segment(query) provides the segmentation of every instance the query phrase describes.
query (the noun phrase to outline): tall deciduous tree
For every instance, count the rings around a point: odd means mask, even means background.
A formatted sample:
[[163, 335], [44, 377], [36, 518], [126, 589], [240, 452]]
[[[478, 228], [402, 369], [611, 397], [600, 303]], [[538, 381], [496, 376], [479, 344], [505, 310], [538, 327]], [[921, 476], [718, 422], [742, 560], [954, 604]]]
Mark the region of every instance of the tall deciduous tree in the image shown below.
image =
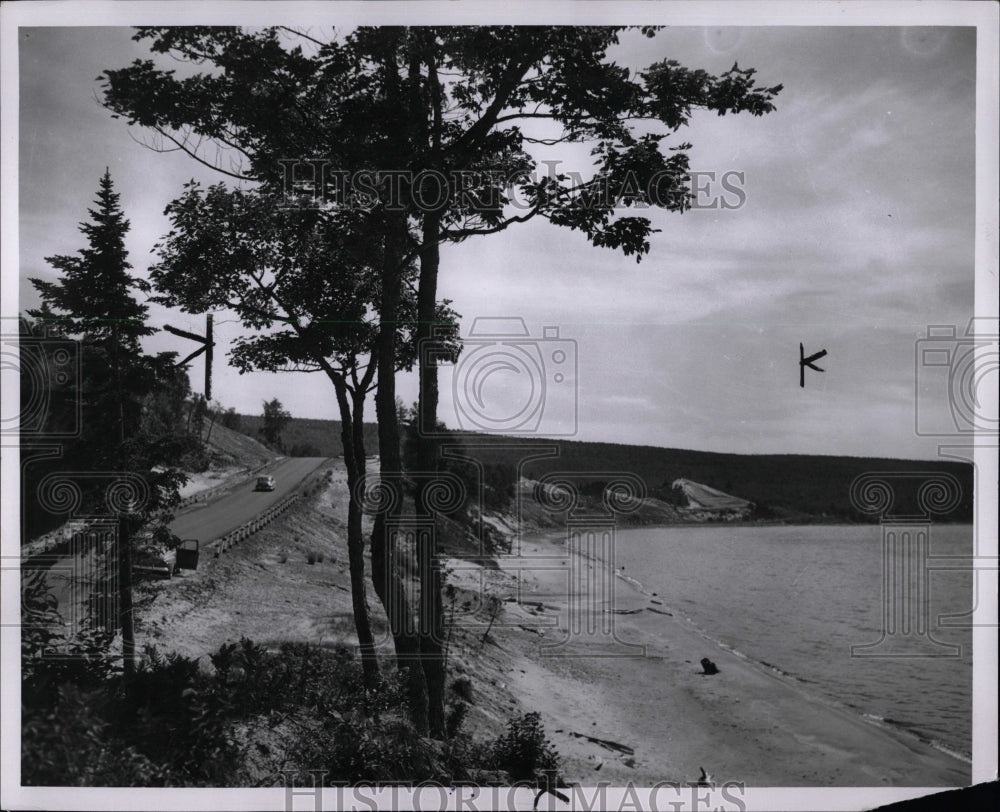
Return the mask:
[[[734, 67], [718, 76], [665, 59], [636, 72], [615, 63], [609, 56], [623, 32], [619, 27], [481, 27], [359, 28], [339, 40], [321, 41], [307, 33], [275, 28], [251, 33], [232, 29], [141, 29], [136, 38], [150, 40], [152, 50], [222, 69], [181, 79], [148, 60], [105, 73], [105, 103], [114, 113], [153, 130], [162, 145], [184, 150], [203, 163], [212, 163], [203, 149], [208, 142], [227, 151], [237, 161], [215, 167], [230, 175], [280, 189], [288, 185], [288, 159], [327, 158], [334, 170], [324, 178], [319, 165], [297, 189], [323, 201], [337, 201], [345, 181], [361, 170], [393, 170], [365, 184], [373, 200], [367, 212], [382, 232], [380, 332], [376, 353], [379, 381], [377, 400], [382, 473], [392, 477], [401, 471], [394, 384], [397, 319], [405, 260], [418, 256], [417, 340], [432, 348], [441, 244], [496, 233], [536, 218], [581, 232], [590, 243], [640, 258], [650, 250], [653, 221], [636, 207], [683, 212], [690, 202], [687, 143], [674, 140], [696, 109], [758, 115], [770, 112], [781, 85], [757, 88], [753, 70]], [[419, 552], [421, 579], [421, 664], [427, 676], [431, 732], [444, 734], [444, 643], [439, 566], [431, 537]], [[420, 353], [419, 464], [424, 471], [436, 471], [437, 375], [432, 352]], [[589, 142], [595, 165], [588, 174], [540, 168], [540, 149], [571, 142]], [[378, 517], [373, 536], [373, 558], [388, 549], [384, 519]], [[629, 35], [656, 36], [649, 26]], [[418, 487], [417, 513], [427, 509]]]
[[261, 430], [262, 439], [269, 445], [279, 449], [282, 445], [281, 436], [286, 426], [291, 420], [291, 414], [283, 408], [283, 405], [278, 398], [263, 402], [263, 422]]
[[[242, 373], [253, 370], [319, 372], [332, 382], [340, 415], [345, 464], [348, 475], [348, 544], [354, 616], [367, 681], [373, 686], [379, 676], [365, 593], [361, 498], [366, 486], [366, 454], [364, 440], [365, 400], [376, 384], [373, 348], [379, 329], [373, 315], [378, 296], [379, 237], [359, 230], [362, 224], [344, 217], [327, 226], [321, 213], [281, 211], [280, 202], [254, 193], [227, 190], [220, 184], [205, 190], [192, 183], [167, 209], [173, 228], [159, 246], [160, 261], [151, 271], [161, 302], [193, 312], [222, 307], [232, 309], [251, 332], [236, 342], [230, 360]], [[396, 602], [385, 600], [387, 592], [402, 592], [402, 581], [391, 571], [373, 579], [378, 596], [395, 609], [389, 620], [398, 647], [417, 646], [404, 594]], [[397, 364], [405, 368], [413, 365], [412, 317], [395, 327], [401, 336]], [[410, 689], [418, 697], [424, 692], [422, 671], [417, 668], [410, 670], [411, 679], [420, 678]], [[452, 318], [446, 310], [440, 317]]]

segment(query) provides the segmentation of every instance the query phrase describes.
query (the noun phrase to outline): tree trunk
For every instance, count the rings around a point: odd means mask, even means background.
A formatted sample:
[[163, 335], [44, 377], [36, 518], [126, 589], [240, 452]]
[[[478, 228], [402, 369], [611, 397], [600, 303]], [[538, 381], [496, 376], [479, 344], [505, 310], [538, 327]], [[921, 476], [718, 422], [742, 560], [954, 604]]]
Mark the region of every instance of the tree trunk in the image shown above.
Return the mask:
[[117, 535], [118, 549], [118, 588], [119, 618], [122, 634], [123, 679], [125, 689], [127, 694], [133, 685], [136, 671], [135, 642], [132, 577], [132, 551], [131, 524], [128, 515], [120, 515], [118, 519]]
[[444, 622], [440, 563], [437, 552], [435, 517], [424, 500], [424, 491], [438, 469], [438, 444], [436, 436], [438, 395], [438, 374], [433, 352], [429, 351], [436, 334], [437, 297], [436, 293], [439, 264], [438, 234], [440, 222], [436, 213], [424, 213], [418, 296], [419, 397], [417, 420], [417, 470], [416, 517], [430, 532], [418, 534], [418, 556], [421, 586], [420, 601], [420, 642], [423, 670], [427, 681], [430, 731], [435, 738], [446, 738], [445, 709]]
[[[360, 648], [365, 688], [373, 689], [378, 685], [379, 673], [366, 596], [364, 564], [364, 539], [362, 527], [362, 506], [359, 501], [364, 489], [365, 470], [363, 464], [363, 448], [361, 452], [362, 467], [358, 468], [358, 455], [355, 448], [356, 436], [353, 422], [363, 420], [363, 412], [354, 411], [353, 417], [346, 386], [343, 379], [333, 378], [341, 418], [342, 440], [349, 492], [348, 505], [348, 534], [347, 539], [353, 615]], [[356, 397], [353, 403], [357, 411], [358, 405]], [[363, 392], [361, 398], [363, 408]]]
[[412, 721], [421, 735], [426, 735], [428, 728], [427, 688], [421, 664], [419, 639], [408, 603], [404, 585], [396, 567], [394, 529], [402, 501], [402, 470], [398, 421], [395, 398], [396, 333], [402, 280], [401, 256], [399, 237], [391, 231], [405, 228], [405, 221], [398, 221], [387, 233], [381, 278], [382, 288], [379, 309], [379, 330], [376, 349], [378, 384], [375, 401], [378, 422], [381, 486], [390, 496], [386, 509], [375, 513], [372, 537], [372, 577], [375, 590], [385, 609], [393, 637], [398, 668], [406, 671], [406, 683]]
[[[127, 694], [131, 692], [136, 670], [134, 617], [133, 604], [132, 534], [132, 524], [127, 514], [118, 514], [118, 586], [119, 622], [122, 634], [123, 679], [124, 687]], [[125, 418], [125, 399], [122, 385], [120, 336], [116, 325], [113, 331], [113, 374], [118, 417], [116, 457], [120, 461], [123, 455], [126, 433]]]
[[209, 428], [204, 441], [205, 443], [209, 443], [214, 425], [218, 416], [218, 412], [213, 409], [209, 409], [209, 413], [211, 417]]

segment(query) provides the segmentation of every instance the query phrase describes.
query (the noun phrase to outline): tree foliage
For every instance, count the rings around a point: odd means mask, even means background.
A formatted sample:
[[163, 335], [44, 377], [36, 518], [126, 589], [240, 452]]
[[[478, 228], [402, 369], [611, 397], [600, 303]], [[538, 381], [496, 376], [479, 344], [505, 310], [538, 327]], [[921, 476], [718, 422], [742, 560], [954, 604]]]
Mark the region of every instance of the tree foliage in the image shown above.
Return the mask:
[[265, 443], [276, 448], [281, 448], [281, 436], [284, 429], [293, 417], [282, 405], [278, 398], [263, 402], [263, 424], [260, 430]]
[[[131, 227], [122, 210], [108, 170], [101, 178], [95, 207], [89, 210], [91, 221], [79, 225], [88, 243], [75, 255], [48, 256], [47, 261], [61, 274], [53, 281], [34, 278], [30, 280], [40, 295], [42, 305], [27, 312], [48, 335], [74, 340], [80, 354], [80, 375], [69, 395], [80, 407], [80, 432], [64, 446], [61, 467], [86, 471], [119, 471], [145, 476], [151, 498], [146, 507], [147, 514], [175, 503], [176, 490], [184, 478], [175, 471], [153, 469], [176, 462], [188, 449], [186, 440], [178, 436], [178, 418], [188, 386], [184, 372], [176, 369], [176, 355], [169, 352], [150, 357], [142, 352], [141, 340], [156, 331], [146, 323], [149, 308], [136, 297], [151, 290], [148, 282], [132, 274], [123, 239]], [[86, 494], [90, 483], [85, 477], [81, 484]], [[92, 494], [92, 499], [104, 499], [101, 494]]]
[[[91, 220], [79, 226], [88, 243], [74, 255], [57, 255], [46, 259], [61, 275], [54, 281], [31, 278], [43, 303], [27, 313], [46, 327], [55, 326], [60, 336], [76, 340], [80, 355], [80, 374], [75, 387], [80, 422], [78, 435], [63, 446], [61, 459], [25, 475], [22, 485], [31, 495], [42, 483], [34, 478], [44, 470], [63, 472], [78, 494], [77, 515], [110, 515], [117, 520], [118, 591], [119, 621], [122, 628], [124, 672], [127, 682], [134, 674], [134, 634], [132, 624], [131, 564], [134, 531], [154, 518], [162, 527], [169, 509], [179, 501], [178, 488], [187, 478], [172, 467], [191, 448], [187, 437], [179, 434], [172, 419], [185, 389], [175, 368], [175, 355], [145, 356], [140, 341], [156, 331], [146, 323], [148, 308], [136, 296], [149, 291], [149, 283], [131, 274], [124, 239], [130, 227], [107, 169], [100, 180], [95, 208], [88, 210]], [[157, 404], [155, 391], [162, 386], [164, 397]], [[111, 498], [116, 489], [123, 499]]]
[[[437, 472], [437, 355], [439, 245], [498, 232], [536, 218], [582, 233], [593, 246], [615, 249], [639, 261], [649, 251], [654, 230], [650, 208], [682, 213], [690, 204], [688, 152], [691, 146], [677, 137], [695, 110], [762, 115], [771, 111], [780, 86], [757, 87], [753, 70], [734, 67], [718, 76], [665, 59], [634, 72], [609, 58], [625, 30], [617, 27], [489, 27], [360, 27], [325, 41], [293, 29], [141, 28], [134, 39], [147, 42], [154, 54], [166, 54], [208, 68], [182, 78], [149, 59], [103, 73], [104, 102], [113, 113], [153, 132], [153, 147], [177, 149], [235, 179], [254, 182], [265, 194], [316, 209], [318, 218], [335, 230], [345, 221], [374, 248], [370, 276], [378, 281], [378, 326], [372, 354], [378, 369], [377, 407], [381, 473], [391, 483], [402, 471], [394, 379], [403, 351], [395, 325], [405, 318], [409, 264], [417, 259], [415, 334], [417, 345], [432, 349], [417, 356], [420, 381], [416, 465], [421, 472]], [[418, 553], [421, 590], [420, 663], [427, 676], [431, 733], [444, 736], [444, 646], [440, 569], [432, 539], [422, 541]], [[540, 171], [543, 149], [574, 142], [591, 144], [592, 170], [586, 174], [561, 167]], [[393, 557], [384, 517], [378, 516], [373, 529], [372, 569], [382, 571]], [[406, 597], [381, 595], [391, 618]], [[311, 174], [295, 176], [295, 163], [318, 158]], [[306, 344], [304, 326], [293, 325], [295, 346]], [[418, 516], [426, 510], [419, 485], [415, 496]], [[656, 29], [643, 26], [637, 34], [653, 37]], [[298, 351], [282, 346], [275, 357]], [[428, 198], [428, 178], [436, 188]]]

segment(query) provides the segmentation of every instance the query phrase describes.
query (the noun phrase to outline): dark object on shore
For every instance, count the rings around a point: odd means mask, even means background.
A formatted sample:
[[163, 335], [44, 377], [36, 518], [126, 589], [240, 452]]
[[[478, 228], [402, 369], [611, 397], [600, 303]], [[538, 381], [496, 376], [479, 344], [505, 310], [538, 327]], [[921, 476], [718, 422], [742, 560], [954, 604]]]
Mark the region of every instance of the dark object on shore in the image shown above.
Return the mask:
[[701, 773], [698, 781], [696, 786], [703, 787], [713, 787], [713, 781], [712, 776], [708, 774], [703, 767], [699, 767]]
[[467, 677], [459, 677], [452, 682], [450, 687], [456, 696], [468, 703], [473, 704], [473, 696], [471, 680]]
[[582, 738], [599, 745], [607, 749], [616, 751], [628, 755], [634, 755], [634, 749], [631, 747], [612, 740], [599, 738], [571, 731], [567, 731], [569, 735], [573, 736], [577, 738]]
[[720, 673], [718, 668], [709, 658], [702, 658], [700, 662], [703, 668], [703, 675], [714, 675]]

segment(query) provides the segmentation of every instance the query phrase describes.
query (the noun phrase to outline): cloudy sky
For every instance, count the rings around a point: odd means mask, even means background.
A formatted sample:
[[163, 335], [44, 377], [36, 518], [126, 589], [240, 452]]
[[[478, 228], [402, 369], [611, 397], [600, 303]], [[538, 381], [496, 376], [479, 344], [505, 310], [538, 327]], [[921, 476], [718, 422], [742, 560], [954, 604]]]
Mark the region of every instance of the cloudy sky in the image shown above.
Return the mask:
[[[659, 232], [643, 262], [589, 246], [579, 234], [537, 222], [442, 250], [441, 295], [453, 300], [467, 332], [476, 317], [521, 317], [535, 338], [558, 326], [560, 347], [577, 360], [578, 374], [556, 384], [549, 368], [542, 425], [584, 439], [747, 453], [818, 453], [934, 458], [938, 441], [915, 432], [916, 343], [931, 325], [954, 324], [963, 332], [973, 312], [976, 47], [975, 28], [776, 27], [728, 28], [683, 27], [661, 31], [654, 40], [626, 35], [614, 58], [635, 69], [668, 57], [718, 74], [734, 63], [757, 68], [760, 85], [784, 84], [776, 112], [766, 117], [695, 115], [682, 137], [693, 142], [692, 169], [703, 173], [701, 204], [724, 192], [718, 181], [727, 172], [743, 194], [726, 193], [737, 209], [702, 208], [682, 214], [651, 213]], [[155, 154], [141, 144], [144, 134], [111, 117], [97, 102], [98, 74], [148, 54], [126, 28], [33, 28], [20, 30], [20, 250], [21, 308], [38, 303], [26, 277], [53, 277], [43, 257], [74, 252], [84, 244], [76, 225], [85, 217], [105, 166], [109, 167], [132, 228], [128, 241], [131, 261], [140, 274], [155, 260], [150, 249], [167, 229], [162, 210], [188, 179], [219, 180], [180, 154]], [[258, 414], [263, 399], [278, 396], [294, 416], [335, 417], [330, 385], [303, 375], [237, 375], [217, 352], [216, 393], [223, 405]], [[947, 388], [927, 377], [919, 406], [929, 423], [947, 423]], [[498, 373], [483, 392], [503, 409], [525, 378]], [[825, 348], [829, 354], [799, 388], [799, 342], [810, 353]], [[200, 319], [153, 307], [154, 323], [199, 329]], [[454, 427], [459, 419], [447, 384], [442, 393], [441, 418]], [[225, 343], [241, 329], [220, 313], [216, 336]], [[148, 348], [188, 350], [182, 341], [162, 333]], [[551, 363], [552, 338], [538, 342], [540, 357]], [[415, 382], [400, 382], [403, 398], [415, 398]], [[580, 153], [549, 156], [573, 166]], [[200, 390], [202, 369], [196, 362], [191, 381]]]

